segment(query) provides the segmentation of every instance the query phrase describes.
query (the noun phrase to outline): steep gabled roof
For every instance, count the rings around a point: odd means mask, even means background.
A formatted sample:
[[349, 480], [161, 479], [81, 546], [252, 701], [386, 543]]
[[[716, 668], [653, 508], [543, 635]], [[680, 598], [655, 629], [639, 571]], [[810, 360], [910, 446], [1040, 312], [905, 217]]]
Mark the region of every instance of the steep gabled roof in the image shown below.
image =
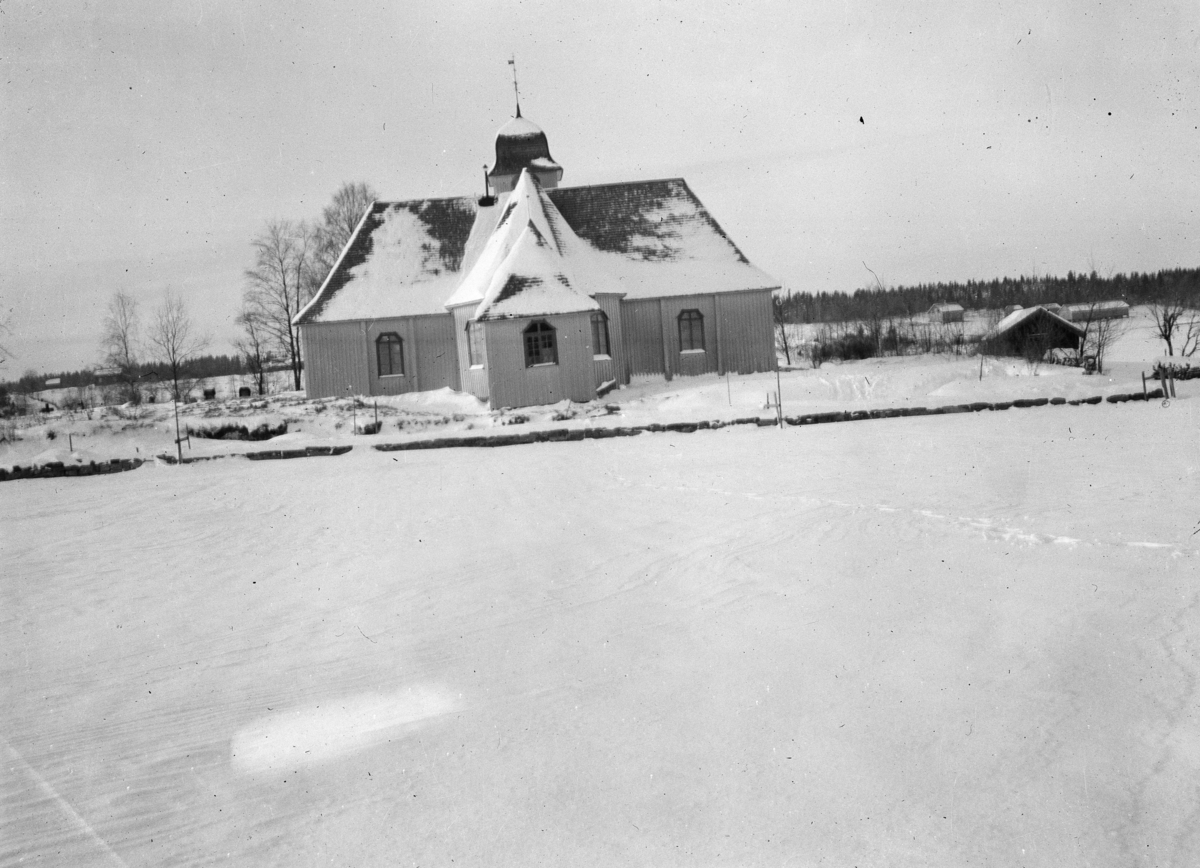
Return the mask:
[[1040, 306], [1034, 306], [1014, 311], [1003, 318], [990, 333], [990, 336], [1002, 336], [1011, 332], [1024, 324], [1032, 323], [1034, 319], [1043, 319], [1050, 325], [1060, 327], [1065, 331], [1080, 337], [1084, 336], [1085, 332], [1083, 328]]
[[[776, 288], [780, 283], [750, 263], [682, 179], [661, 180], [537, 190], [538, 207], [514, 226], [520, 233], [531, 219], [544, 238], [554, 241], [560, 254], [570, 261], [572, 288], [588, 296], [610, 291], [633, 299]], [[514, 190], [489, 207], [480, 207], [474, 199], [462, 198], [374, 204], [316, 297], [296, 319], [297, 323], [366, 319], [444, 312], [447, 306], [484, 298], [485, 288], [469, 277], [475, 264], [490, 255], [495, 267], [511, 249], [517, 234], [508, 239], [509, 248], [490, 252], [496, 233], [504, 231], [523, 197], [531, 202], [529, 192]]]
[[457, 284], [476, 210], [474, 198], [464, 197], [391, 203], [374, 201], [314, 299], [297, 315], [295, 322], [338, 321], [444, 312], [444, 302]]
[[484, 297], [473, 313], [472, 319], [486, 320], [567, 313], [600, 309], [598, 303], [577, 289], [569, 260], [563, 256], [554, 240], [546, 237], [531, 220], [520, 231], [510, 251], [499, 266], [491, 271], [490, 280]]
[[505, 198], [500, 217], [477, 258], [473, 261], [457, 290], [446, 302], [446, 306], [476, 305], [471, 318], [484, 319], [572, 312], [598, 309], [598, 304], [589, 296], [599, 292], [616, 291], [602, 269], [594, 266], [595, 253], [574, 234], [533, 174], [523, 171], [511, 193]]

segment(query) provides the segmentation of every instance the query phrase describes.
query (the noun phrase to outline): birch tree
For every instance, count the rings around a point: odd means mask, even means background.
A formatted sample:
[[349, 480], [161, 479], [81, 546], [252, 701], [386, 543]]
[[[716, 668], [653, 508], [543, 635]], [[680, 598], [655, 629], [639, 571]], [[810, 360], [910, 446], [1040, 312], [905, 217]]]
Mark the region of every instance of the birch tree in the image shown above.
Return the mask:
[[181, 400], [179, 381], [187, 362], [208, 347], [209, 337], [200, 332], [192, 319], [185, 303], [176, 293], [168, 290], [163, 301], [155, 311], [147, 336], [147, 346], [154, 358], [170, 375], [175, 401]]
[[234, 342], [234, 347], [242, 357], [247, 368], [254, 379], [259, 396], [264, 395], [266, 391], [266, 368], [270, 361], [270, 352], [268, 346], [268, 335], [260, 314], [256, 309], [244, 305], [235, 322], [243, 332]]
[[292, 372], [295, 390], [301, 388], [302, 359], [298, 331], [292, 321], [315, 292], [313, 276], [318, 242], [315, 230], [307, 223], [273, 219], [252, 242], [255, 253], [255, 265], [245, 272], [246, 286], [243, 299], [243, 309], [250, 312], [265, 336], [265, 343], [273, 355], [288, 362]]
[[368, 207], [378, 199], [378, 195], [370, 185], [364, 182], [347, 182], [335, 193], [330, 204], [323, 209], [321, 225], [317, 228], [317, 249], [315, 260], [314, 278], [318, 284], [312, 288], [314, 293], [330, 272]]
[[127, 401], [138, 402], [141, 395], [137, 387], [140, 350], [140, 318], [136, 299], [123, 291], [117, 291], [110, 299], [102, 325], [101, 346], [103, 365], [114, 372], [123, 393], [122, 397]]
[[1200, 346], [1200, 293], [1190, 292], [1185, 287], [1176, 287], [1162, 294], [1150, 304], [1149, 308], [1153, 320], [1155, 333], [1166, 344], [1168, 357], [1175, 355], [1176, 341], [1178, 341], [1181, 356], [1192, 356]]

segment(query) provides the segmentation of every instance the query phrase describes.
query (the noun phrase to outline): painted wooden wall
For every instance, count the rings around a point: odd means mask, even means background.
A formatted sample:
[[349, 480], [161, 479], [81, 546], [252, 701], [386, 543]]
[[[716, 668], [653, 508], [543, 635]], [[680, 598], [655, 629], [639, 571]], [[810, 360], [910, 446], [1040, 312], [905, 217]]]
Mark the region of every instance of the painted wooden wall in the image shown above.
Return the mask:
[[[747, 373], [775, 370], [773, 323], [770, 290], [757, 290], [752, 292], [694, 295], [622, 301], [621, 308], [624, 347], [628, 364], [625, 383], [630, 375], [664, 375], [668, 377], [730, 372]], [[679, 341], [678, 315], [686, 309], [699, 310], [704, 318], [705, 352], [682, 352]]]
[[651, 374], [665, 375], [660, 305], [658, 299], [623, 300], [620, 307], [625, 356], [628, 367], [628, 376]]
[[[388, 395], [450, 387], [460, 389], [458, 366], [453, 337], [453, 318], [446, 314], [334, 323], [314, 323], [301, 326], [302, 350], [304, 356], [306, 395], [311, 398], [348, 395]], [[397, 333], [403, 341], [404, 374], [380, 376], [375, 341], [381, 335], [389, 332]]]
[[[485, 322], [490, 403], [493, 408], [514, 407], [555, 403], [565, 399], [582, 402], [595, 398], [595, 391], [590, 312], [542, 317], [505, 319]], [[556, 329], [558, 364], [525, 368], [523, 330], [533, 319], [544, 319]]]
[[[300, 326], [307, 395], [312, 398], [351, 394], [384, 395], [449, 387], [467, 391], [499, 408], [551, 403], [568, 398], [581, 402], [593, 399], [597, 385], [614, 378], [625, 384], [638, 375], [674, 376], [734, 372], [742, 374], [775, 370], [776, 363], [770, 290], [631, 300], [608, 294], [596, 299], [608, 315], [612, 359], [594, 359], [589, 312], [547, 317], [558, 331], [559, 365], [526, 369], [522, 333], [531, 317], [486, 323], [483, 330], [485, 366], [470, 368], [465, 327], [474, 307], [462, 306], [451, 314], [337, 323], [316, 323]], [[379, 377], [374, 340], [390, 330], [404, 339], [405, 373], [400, 377]], [[701, 353], [680, 352], [677, 315], [684, 309], [697, 309], [704, 315], [705, 351]]]
[[[629, 379], [627, 370], [628, 366], [623, 363], [623, 331], [621, 323], [621, 296], [613, 294], [600, 294], [594, 297], [608, 318], [609, 345], [610, 351], [608, 360], [598, 356], [593, 357], [594, 382], [597, 387], [604, 383], [614, 379], [621, 383], [628, 383]], [[594, 347], [593, 353], [599, 349]]]
[[467, 341], [466, 325], [477, 306], [473, 304], [456, 307], [452, 312], [454, 335], [462, 389], [485, 401], [489, 398], [487, 370], [486, 366], [487, 354], [486, 329], [484, 329], [483, 346], [484, 365], [472, 367], [469, 362], [469, 349]]
[[722, 294], [715, 297], [719, 312], [718, 319], [722, 372], [747, 373], [775, 371], [777, 363], [775, 351], [772, 293], [769, 289], [746, 292]]
[[416, 355], [416, 367], [417, 377], [414, 387], [418, 390], [425, 391], [447, 387], [456, 391], [461, 389], [460, 375], [454, 329], [454, 318], [448, 314], [413, 317], [413, 321]]
[[311, 323], [300, 326], [305, 375], [306, 397], [316, 398], [354, 394], [368, 394], [370, 387], [369, 363], [364, 321], [332, 323]]

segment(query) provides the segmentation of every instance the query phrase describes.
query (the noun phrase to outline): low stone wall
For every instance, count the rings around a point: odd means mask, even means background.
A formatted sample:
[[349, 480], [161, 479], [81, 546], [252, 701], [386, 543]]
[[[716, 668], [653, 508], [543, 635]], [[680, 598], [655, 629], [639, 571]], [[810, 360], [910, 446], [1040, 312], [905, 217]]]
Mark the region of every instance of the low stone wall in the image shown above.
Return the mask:
[[[555, 429], [509, 434], [450, 437], [394, 443], [373, 444], [372, 448], [382, 452], [471, 447], [496, 447], [547, 442], [565, 442], [633, 436], [645, 433], [690, 433], [739, 425], [773, 426], [779, 423], [777, 417], [745, 417], [732, 420], [666, 423], [652, 423], [644, 426]], [[905, 417], [939, 415], [1063, 405], [1096, 405], [1106, 401], [1111, 404], [1162, 399], [1164, 395], [1160, 387], [1147, 392], [1096, 396], [1081, 399], [1047, 398], [1019, 399], [1009, 402], [980, 402], [931, 408], [913, 407], [827, 412], [783, 417], [787, 425], [796, 426]], [[0, 469], [0, 481], [75, 476], [87, 476], [132, 470], [142, 465], [142, 459], [113, 459], [112, 461], [77, 465], [54, 462], [34, 467], [15, 466], [10, 470]], [[310, 446], [302, 448], [183, 458], [184, 464], [242, 456], [254, 461], [342, 455], [352, 450], [352, 445], [337, 446]], [[180, 463], [175, 455], [161, 454], [158, 459], [172, 465]]]
[[143, 459], [113, 459], [106, 462], [90, 462], [86, 464], [67, 464], [63, 462], [53, 462], [31, 467], [14, 466], [11, 470], [0, 469], [0, 481], [9, 481], [21, 479], [36, 479], [70, 477], [79, 477], [108, 474], [132, 470], [143, 465]]
[[[188, 464], [234, 457], [244, 457], [251, 460], [275, 460], [310, 457], [340, 455], [348, 453], [354, 447], [347, 445], [342, 446], [311, 446], [302, 448], [285, 450], [267, 450], [245, 453], [232, 453], [208, 456], [188, 457], [183, 458], [182, 464]], [[180, 463], [178, 457], [163, 453], [155, 457], [168, 464], [175, 465]]]
[[[777, 417], [750, 417], [727, 421], [705, 421], [693, 423], [650, 424], [643, 426], [579, 429], [554, 429], [511, 434], [440, 438], [396, 443], [375, 444], [372, 448], [381, 452], [470, 447], [496, 447], [547, 442], [577, 441], [639, 435], [644, 432], [669, 432], [690, 433], [700, 430], [713, 430], [733, 425], [753, 424], [762, 427], [778, 425]], [[784, 417], [786, 424], [795, 426], [916, 416], [929, 416], [1047, 406], [1098, 404], [1105, 400], [1101, 395], [1083, 399], [1046, 398], [1018, 399], [1011, 402], [980, 402], [931, 408], [920, 407], [828, 412]], [[1163, 398], [1162, 389], [1155, 389], [1144, 395], [1140, 393], [1113, 395], [1106, 399], [1111, 403]]]

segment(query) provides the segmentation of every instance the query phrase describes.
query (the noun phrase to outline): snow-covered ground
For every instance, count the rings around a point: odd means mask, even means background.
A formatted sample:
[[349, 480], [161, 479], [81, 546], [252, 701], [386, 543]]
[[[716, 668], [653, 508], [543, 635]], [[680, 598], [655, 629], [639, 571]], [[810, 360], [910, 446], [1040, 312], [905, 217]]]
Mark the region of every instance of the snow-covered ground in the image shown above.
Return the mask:
[[[1200, 381], [1183, 381], [1173, 402], [1028, 409], [777, 429], [739, 426], [716, 431], [510, 447], [377, 453], [366, 442], [498, 426], [504, 419], [449, 393], [394, 401], [383, 436], [352, 437], [334, 402], [321, 412], [285, 403], [244, 410], [301, 418], [293, 437], [354, 442], [346, 456], [254, 463], [236, 459], [78, 479], [25, 480], [0, 486], [3, 653], [0, 657], [0, 864], [107, 865], [616, 865], [1192, 865], [1200, 861], [1200, 662], [1195, 647], [1200, 598]], [[1111, 378], [1044, 366], [1036, 372], [973, 359], [888, 359], [783, 374], [785, 411], [1129, 392], [1142, 361], [1116, 357]], [[531, 411], [528, 427], [734, 417], [760, 411], [773, 377], [646, 384], [612, 394], [618, 413], [592, 407]], [[173, 446], [155, 423], [83, 435], [127, 456]], [[263, 444], [194, 442], [194, 448], [257, 448]], [[395, 423], [424, 418], [429, 423], [412, 435]]]

